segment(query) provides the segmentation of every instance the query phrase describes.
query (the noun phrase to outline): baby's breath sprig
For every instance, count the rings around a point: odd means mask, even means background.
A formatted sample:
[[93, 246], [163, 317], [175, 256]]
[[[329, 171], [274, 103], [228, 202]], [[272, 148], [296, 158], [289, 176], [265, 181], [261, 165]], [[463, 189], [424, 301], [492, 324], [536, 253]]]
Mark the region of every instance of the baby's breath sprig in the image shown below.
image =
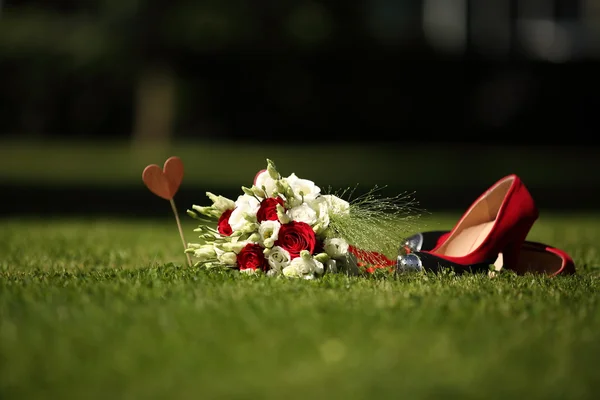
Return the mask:
[[411, 193], [405, 192], [392, 197], [385, 197], [380, 193], [385, 187], [375, 186], [366, 193], [351, 199], [357, 187], [342, 190], [334, 194], [338, 197], [343, 198], [350, 203], [350, 213], [343, 215], [332, 215], [329, 227], [335, 236], [344, 237], [352, 245], [363, 250], [374, 251], [393, 259], [397, 256], [399, 246], [404, 240], [405, 236], [413, 230], [415, 223], [424, 211], [418, 207], [418, 203]]

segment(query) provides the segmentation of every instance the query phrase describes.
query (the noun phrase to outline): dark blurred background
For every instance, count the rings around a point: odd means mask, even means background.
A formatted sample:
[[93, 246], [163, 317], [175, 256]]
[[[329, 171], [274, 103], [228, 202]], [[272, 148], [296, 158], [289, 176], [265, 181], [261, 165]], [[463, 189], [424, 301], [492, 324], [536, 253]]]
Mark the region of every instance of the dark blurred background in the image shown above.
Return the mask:
[[178, 199], [181, 209], [203, 201], [206, 189], [235, 197], [268, 157], [276, 161], [283, 173], [295, 172], [324, 186], [387, 185], [387, 192], [413, 191], [425, 209], [462, 209], [504, 174], [519, 173], [543, 208], [565, 210], [596, 209], [595, 189], [600, 182], [600, 162], [595, 144], [599, 123], [600, 0], [348, 0], [344, 1], [262, 0], [146, 0], [0, 0], [0, 185], [2, 214], [87, 214], [162, 215], [171, 211], [144, 188], [139, 177], [145, 164], [160, 163], [169, 155], [181, 155], [188, 172]]

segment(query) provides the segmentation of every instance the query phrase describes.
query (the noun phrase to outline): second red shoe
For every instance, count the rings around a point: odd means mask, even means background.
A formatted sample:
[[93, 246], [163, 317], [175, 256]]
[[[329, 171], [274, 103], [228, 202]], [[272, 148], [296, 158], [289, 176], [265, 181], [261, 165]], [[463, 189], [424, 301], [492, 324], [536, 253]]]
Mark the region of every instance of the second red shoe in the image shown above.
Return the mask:
[[[493, 264], [499, 253], [503, 253], [504, 265], [517, 265], [521, 247], [528, 233], [538, 216], [538, 210], [528, 190], [521, 180], [517, 175], [512, 174], [501, 179], [488, 189], [472, 204], [445, 239], [440, 242], [432, 251], [412, 252], [410, 258], [411, 269], [437, 270], [439, 266], [451, 264], [459, 268], [469, 269], [475, 267], [480, 270], [482, 265]], [[401, 273], [403, 263], [400, 256], [398, 262], [398, 269]], [[418, 259], [419, 268], [413, 268]]]

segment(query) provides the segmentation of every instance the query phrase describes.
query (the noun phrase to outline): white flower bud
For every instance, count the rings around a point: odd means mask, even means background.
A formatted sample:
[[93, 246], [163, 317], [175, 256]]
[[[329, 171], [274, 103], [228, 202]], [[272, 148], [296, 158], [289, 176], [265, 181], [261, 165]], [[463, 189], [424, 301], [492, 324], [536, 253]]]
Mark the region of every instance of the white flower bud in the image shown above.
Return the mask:
[[316, 260], [322, 263], [327, 263], [330, 259], [329, 255], [325, 253], [320, 253], [314, 256], [315, 260]]
[[206, 216], [211, 217], [216, 217], [220, 216], [220, 213], [211, 206], [206, 206], [206, 207], [195, 205], [193, 205], [192, 208], [199, 213]]
[[204, 245], [199, 248], [194, 250], [194, 256], [200, 260], [198, 261], [208, 261], [208, 260], [216, 258], [216, 252], [213, 246], [214, 245]]
[[266, 198], [267, 196], [267, 195], [264, 190], [258, 187], [253, 185], [251, 189], [254, 196], [261, 198]]
[[233, 242], [226, 242], [219, 245], [224, 251], [233, 252], [237, 254], [238, 253], [249, 243], [246, 241], [239, 241], [235, 242], [231, 241]]
[[254, 191], [253, 193], [252, 189], [242, 186], [242, 190], [246, 195], [254, 197]]
[[277, 213], [278, 219], [281, 224], [286, 224], [290, 222], [291, 221], [290, 217], [286, 214], [285, 210], [279, 203], [276, 207], [277, 209]]
[[219, 261], [220, 261], [226, 264], [235, 264], [237, 261], [237, 257], [236, 253], [232, 252], [224, 252], [218, 257]]
[[278, 180], [280, 177], [280, 175], [275, 166], [274, 162], [268, 159], [267, 160], [267, 171], [270, 177], [274, 180]]
[[227, 210], [235, 208], [235, 202], [223, 196], [218, 196], [210, 192], [206, 192], [207, 197], [213, 202], [212, 208], [219, 211], [221, 213]]
[[248, 239], [248, 241], [254, 243], [258, 243], [260, 241], [261, 237], [259, 233], [255, 232], [256, 233], [252, 233]]

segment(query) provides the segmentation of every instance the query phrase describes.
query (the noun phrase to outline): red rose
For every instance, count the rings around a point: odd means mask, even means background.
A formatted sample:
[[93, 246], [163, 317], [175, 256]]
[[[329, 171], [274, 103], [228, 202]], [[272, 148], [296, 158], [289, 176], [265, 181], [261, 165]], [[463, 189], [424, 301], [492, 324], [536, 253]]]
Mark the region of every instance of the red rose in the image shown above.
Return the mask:
[[261, 201], [260, 206], [257, 212], [256, 216], [259, 223], [264, 221], [271, 220], [278, 220], [277, 211], [277, 206], [278, 204], [282, 206], [284, 205], [284, 200], [280, 197], [274, 198], [270, 197]]
[[314, 251], [316, 243], [316, 236], [311, 226], [303, 222], [292, 221], [286, 224], [282, 224], [279, 231], [278, 239], [275, 243], [275, 245], [279, 246], [288, 251], [291, 259], [297, 258], [302, 250], [307, 250], [312, 254]]
[[266, 271], [268, 265], [264, 255], [263, 250], [264, 250], [260, 245], [256, 244], [249, 243], [241, 250], [237, 256], [237, 262], [240, 270], [251, 269], [255, 270], [260, 269]]
[[229, 218], [233, 210], [229, 209], [231, 210], [226, 210], [220, 217], [218, 221], [217, 227], [220, 234], [224, 236], [230, 236], [232, 233], [232, 229], [229, 223]]

